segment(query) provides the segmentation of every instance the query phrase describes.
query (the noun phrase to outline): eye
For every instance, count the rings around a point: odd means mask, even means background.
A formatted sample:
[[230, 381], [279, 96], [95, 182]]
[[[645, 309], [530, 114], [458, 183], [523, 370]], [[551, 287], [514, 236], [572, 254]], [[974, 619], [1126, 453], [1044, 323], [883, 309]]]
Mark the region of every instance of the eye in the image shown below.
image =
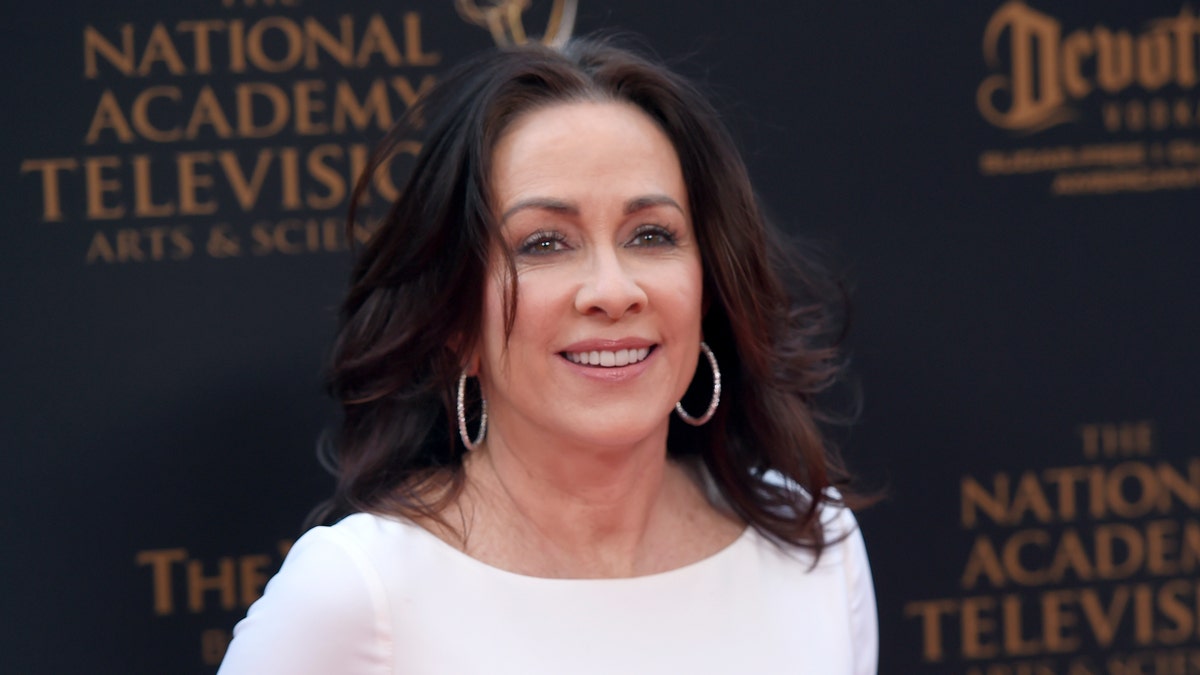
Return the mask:
[[561, 233], [538, 230], [522, 241], [517, 250], [517, 254], [542, 255], [567, 249], [566, 239]]
[[668, 228], [658, 225], [648, 225], [639, 226], [635, 231], [633, 237], [628, 245], [638, 247], [648, 247], [671, 246], [675, 244], [676, 240], [675, 235]]

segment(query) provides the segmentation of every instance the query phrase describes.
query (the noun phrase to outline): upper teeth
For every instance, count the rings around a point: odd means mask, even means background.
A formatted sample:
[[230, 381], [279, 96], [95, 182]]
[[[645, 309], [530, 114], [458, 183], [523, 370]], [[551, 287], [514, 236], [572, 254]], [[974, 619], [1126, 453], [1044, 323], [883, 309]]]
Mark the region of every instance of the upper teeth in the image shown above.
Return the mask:
[[583, 365], [596, 365], [604, 367], [617, 367], [639, 362], [647, 357], [650, 352], [649, 348], [608, 351], [570, 352], [565, 353], [566, 358], [575, 363]]

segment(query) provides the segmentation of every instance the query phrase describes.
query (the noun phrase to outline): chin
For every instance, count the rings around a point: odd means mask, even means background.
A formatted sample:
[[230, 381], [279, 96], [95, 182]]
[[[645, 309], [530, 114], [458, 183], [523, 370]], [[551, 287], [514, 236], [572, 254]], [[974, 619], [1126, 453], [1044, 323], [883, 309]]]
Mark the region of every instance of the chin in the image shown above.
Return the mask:
[[594, 429], [576, 428], [574, 435], [579, 442], [601, 447], [607, 447], [616, 450], [623, 450], [657, 439], [664, 446], [670, 418], [651, 420], [638, 420], [605, 415], [603, 427]]

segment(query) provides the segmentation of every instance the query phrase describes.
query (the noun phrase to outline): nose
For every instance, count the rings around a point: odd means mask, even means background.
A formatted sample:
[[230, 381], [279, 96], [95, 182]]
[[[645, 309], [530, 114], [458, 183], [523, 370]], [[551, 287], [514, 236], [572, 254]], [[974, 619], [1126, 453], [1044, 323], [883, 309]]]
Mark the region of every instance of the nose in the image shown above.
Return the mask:
[[587, 261], [582, 280], [577, 289], [575, 299], [575, 307], [581, 314], [603, 316], [616, 320], [628, 312], [637, 312], [644, 308], [648, 299], [642, 286], [615, 249], [593, 249]]

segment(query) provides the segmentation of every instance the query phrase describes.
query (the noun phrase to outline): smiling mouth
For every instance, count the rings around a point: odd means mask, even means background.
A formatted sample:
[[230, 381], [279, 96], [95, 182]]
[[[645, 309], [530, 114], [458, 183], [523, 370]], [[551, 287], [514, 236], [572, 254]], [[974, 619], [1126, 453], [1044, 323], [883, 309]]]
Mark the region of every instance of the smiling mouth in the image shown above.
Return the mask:
[[568, 360], [579, 365], [605, 367], [620, 367], [637, 363], [647, 358], [653, 347], [636, 349], [626, 349], [610, 351], [562, 352], [562, 356]]

